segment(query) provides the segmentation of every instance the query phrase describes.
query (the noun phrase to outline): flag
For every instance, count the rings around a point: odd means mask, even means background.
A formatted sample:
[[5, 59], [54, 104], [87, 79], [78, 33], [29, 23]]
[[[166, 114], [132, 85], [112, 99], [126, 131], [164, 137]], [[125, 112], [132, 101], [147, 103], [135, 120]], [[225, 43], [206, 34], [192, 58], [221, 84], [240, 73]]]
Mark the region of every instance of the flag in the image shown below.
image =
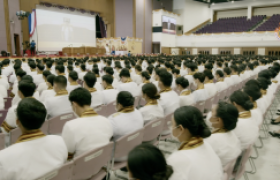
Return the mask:
[[29, 27], [29, 31], [30, 37], [32, 37], [35, 31], [37, 23], [36, 22], [36, 11], [37, 10], [33, 9], [31, 14], [29, 15], [28, 19]]

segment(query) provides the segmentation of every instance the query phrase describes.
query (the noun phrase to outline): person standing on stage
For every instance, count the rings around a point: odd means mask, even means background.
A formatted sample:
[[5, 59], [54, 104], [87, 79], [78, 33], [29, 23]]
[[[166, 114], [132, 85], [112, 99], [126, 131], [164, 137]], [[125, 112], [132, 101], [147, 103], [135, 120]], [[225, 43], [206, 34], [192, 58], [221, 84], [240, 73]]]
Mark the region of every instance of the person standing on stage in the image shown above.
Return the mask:
[[35, 54], [34, 55], [37, 53], [36, 52], [36, 44], [34, 40], [32, 40], [31, 44], [30, 42], [31, 51], [31, 55]]

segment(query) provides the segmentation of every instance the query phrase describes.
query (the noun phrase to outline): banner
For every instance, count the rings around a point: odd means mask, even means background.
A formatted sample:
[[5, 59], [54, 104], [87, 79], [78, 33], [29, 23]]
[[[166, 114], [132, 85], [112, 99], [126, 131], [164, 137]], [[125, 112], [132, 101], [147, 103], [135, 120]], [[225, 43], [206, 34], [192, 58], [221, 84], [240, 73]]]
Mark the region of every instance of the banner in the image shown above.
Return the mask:
[[29, 15], [28, 19], [29, 27], [29, 31], [30, 37], [32, 37], [35, 31], [37, 23], [36, 22], [36, 11], [37, 10], [33, 9], [31, 14]]

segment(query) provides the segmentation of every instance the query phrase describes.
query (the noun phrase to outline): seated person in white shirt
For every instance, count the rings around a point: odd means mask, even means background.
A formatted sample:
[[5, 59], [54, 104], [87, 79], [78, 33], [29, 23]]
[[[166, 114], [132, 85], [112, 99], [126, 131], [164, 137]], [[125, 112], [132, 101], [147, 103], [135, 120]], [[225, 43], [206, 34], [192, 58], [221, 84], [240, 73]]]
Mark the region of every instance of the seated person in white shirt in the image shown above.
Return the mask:
[[147, 83], [142, 86], [142, 97], [144, 98], [146, 103], [145, 106], [141, 107], [139, 110], [142, 114], [144, 120], [144, 124], [148, 123], [151, 121], [156, 120], [162, 118], [164, 118], [164, 111], [160, 104], [158, 104], [158, 99], [160, 98], [160, 94], [159, 96], [156, 86], [152, 83]]
[[[13, 85], [13, 86], [10, 96], [13, 97], [16, 95], [18, 88], [18, 82], [21, 81], [21, 78], [26, 75], [26, 72], [21, 69], [19, 69], [16, 73], [17, 80]], [[4, 96], [4, 94], [1, 95]]]
[[133, 96], [134, 97], [136, 97], [138, 94], [139, 90], [137, 84], [131, 80], [130, 75], [129, 69], [125, 68], [121, 70], [120, 74], [120, 78], [122, 83], [118, 85], [117, 91], [118, 90], [119, 91], [126, 91], [130, 92]]
[[61, 75], [54, 77], [54, 84], [53, 88], [56, 93], [56, 95], [45, 100], [45, 104], [47, 111], [48, 115], [47, 119], [49, 119], [63, 114], [70, 113], [72, 112], [71, 105], [68, 99], [69, 95], [68, 96], [68, 91], [66, 90], [67, 86], [67, 80], [65, 76]]
[[220, 92], [228, 88], [228, 84], [225, 82], [224, 81], [224, 74], [221, 70], [217, 70], [215, 75], [215, 79], [218, 81], [215, 83], [216, 89], [217, 87], [218, 92]]
[[49, 75], [46, 80], [48, 81], [46, 83], [48, 88], [41, 93], [40, 97], [40, 101], [43, 103], [45, 103], [45, 100], [49, 98], [49, 97], [53, 97], [57, 94], [56, 93], [53, 89], [53, 84], [54, 78], [57, 76], [53, 75]]
[[95, 75], [97, 79], [97, 82], [95, 83], [101, 84], [102, 82], [102, 78], [100, 76], [98, 67], [94, 67], [98, 65], [94, 65], [93, 69], [92, 70], [92, 71]]
[[236, 126], [238, 119], [239, 114], [237, 108], [233, 105], [226, 102], [219, 102], [219, 104], [212, 108], [212, 116], [210, 119], [211, 124], [212, 122], [212, 127], [215, 128], [215, 129], [210, 137], [204, 140], [207, 142], [211, 145], [213, 149], [219, 157], [224, 167], [229, 163], [235, 159], [239, 158], [238, 157], [241, 153], [241, 147], [239, 139], [237, 137], [233, 131], [236, 127]]
[[160, 90], [160, 96], [159, 103], [162, 107], [164, 111], [164, 115], [166, 116], [172, 113], [179, 107], [180, 107], [180, 99], [177, 93], [171, 89], [172, 81], [173, 78], [171, 74], [164, 69], [164, 70], [159, 73], [159, 83], [158, 83]]
[[10, 60], [8, 59], [4, 59], [2, 62], [2, 75], [6, 76], [7, 77], [13, 73], [13, 68], [12, 68], [8, 65], [10, 65]]
[[193, 96], [194, 95], [190, 93], [192, 92], [187, 88], [189, 87], [189, 83], [187, 79], [183, 77], [178, 77], [175, 82], [176, 82], [176, 86], [178, 91], [180, 92], [180, 97], [179, 95], [180, 101], [180, 107], [183, 106], [193, 105], [195, 104], [195, 100]]
[[8, 81], [7, 77], [2, 75], [2, 70], [0, 67], [0, 85], [2, 85], [7, 91], [9, 89], [10, 85]]
[[[1, 128], [3, 132], [8, 133], [13, 129], [17, 127], [16, 121], [17, 119], [15, 111], [18, 106], [18, 104], [16, 104], [9, 108], [5, 121], [2, 123]], [[36, 87], [36, 85], [32, 82], [24, 80], [23, 80], [19, 82], [18, 90], [17, 92], [20, 99], [20, 101], [25, 98], [29, 98], [32, 97], [35, 91]]]
[[28, 61], [30, 62], [28, 63], [30, 68], [30, 73], [29, 71], [28, 75], [33, 76], [33, 75], [37, 75], [36, 64], [33, 60], [32, 61]]
[[193, 75], [196, 85], [197, 83], [197, 88], [196, 90], [192, 92], [192, 94], [196, 103], [199, 102], [207, 100], [209, 97], [208, 92], [205, 88], [204, 85], [205, 75], [202, 73], [196, 73]]
[[83, 80], [84, 75], [87, 73], [85, 64], [82, 64], [80, 67], [81, 72], [78, 74], [80, 75], [78, 75], [80, 80]]
[[110, 121], [106, 118], [97, 114], [91, 107], [92, 98], [90, 92], [85, 89], [80, 87], [72, 91], [69, 96], [69, 100], [72, 106], [73, 112], [76, 114], [77, 118], [66, 123], [63, 128], [62, 135], [68, 149], [68, 159], [71, 159], [80, 155], [88, 151], [95, 149], [104, 145], [108, 144], [113, 135], [113, 129]]
[[65, 73], [65, 67], [62, 65], [57, 65], [55, 68], [55, 72], [57, 76], [61, 75], [66, 77], [67, 78], [68, 78]]
[[15, 144], [5, 149], [0, 151], [0, 163], [1, 179], [11, 179], [15, 180], [24, 179], [37, 179], [46, 174], [62, 166], [66, 162], [67, 158], [67, 148], [62, 138], [58, 136], [52, 135], [45, 135], [40, 129], [45, 121], [46, 114], [46, 110], [43, 104], [33, 98], [24, 98], [19, 104], [16, 110], [17, 118], [17, 124], [21, 131], [22, 131], [22, 135], [18, 139]]
[[113, 81], [113, 77], [110, 75], [106, 75], [102, 76], [102, 85], [104, 88], [104, 90], [102, 91], [104, 99], [104, 104], [108, 104], [116, 100], [117, 95], [119, 92], [118, 90], [114, 89], [112, 85]]
[[94, 108], [95, 108], [99, 106], [104, 104], [104, 98], [102, 92], [98, 90], [95, 88], [94, 87], [96, 83], [96, 79], [97, 81], [95, 74], [91, 72], [87, 72], [89, 73], [86, 73], [83, 80], [84, 80], [84, 88], [88, 90], [91, 94], [91, 107]]
[[171, 166], [167, 165], [165, 158], [162, 152], [156, 147], [150, 144], [142, 144], [137, 146], [132, 150], [131, 150], [128, 156], [127, 165], [127, 167], [129, 171], [128, 175], [128, 179], [137, 179], [142, 180], [146, 179], [157, 180], [168, 180], [169, 178], [173, 173], [173, 169]]
[[232, 78], [231, 76], [231, 72], [232, 72], [230, 68], [226, 67], [225, 67], [223, 71], [224, 71], [225, 75], [224, 82], [226, 82], [228, 86], [229, 87], [230, 87], [234, 85], [235, 85], [235, 83]]
[[197, 67], [196, 63], [191, 62], [189, 63], [185, 62], [184, 64], [186, 64], [188, 70], [188, 74], [184, 76], [187, 80], [188, 79], [190, 86], [190, 90], [195, 90], [197, 86], [197, 84], [196, 84], [194, 79], [193, 76], [197, 71]]
[[113, 86], [116, 90], [118, 86], [121, 82], [115, 78], [114, 77], [114, 71], [112, 67], [105, 67], [104, 70], [106, 75], [111, 75], [113, 79], [112, 87]]
[[52, 75], [52, 73], [48, 70], [44, 70], [42, 75], [43, 75], [44, 82], [40, 83], [38, 86], [37, 91], [41, 94], [43, 91], [48, 89], [47, 81], [47, 77], [50, 75]]
[[174, 117], [170, 128], [172, 134], [181, 144], [180, 148], [176, 151], [171, 154], [167, 159], [167, 163], [173, 167], [174, 172], [169, 180], [222, 180], [223, 175], [223, 171], [222, 166], [220, 159], [215, 152], [211, 146], [203, 139], [211, 136], [211, 133], [204, 121], [202, 113], [195, 107], [191, 106], [184, 106], [177, 109], [174, 113]]
[[21, 61], [19, 60], [16, 61], [15, 59], [15, 63], [13, 67], [14, 69], [12, 75], [10, 75], [9, 80], [10, 83], [15, 83], [16, 79], [16, 73], [19, 69], [23, 69], [21, 67]]
[[[72, 70], [73, 72], [73, 66], [69, 65], [67, 67], [67, 74], [69, 74]], [[76, 72], [77, 72], [77, 71], [76, 70]]]
[[80, 67], [80, 63], [77, 61], [76, 60], [74, 70], [78, 73], [82, 72], [81, 71]]
[[211, 71], [207, 69], [205, 70], [203, 71], [205, 72], [203, 72], [205, 76], [204, 85], [205, 89], [207, 90], [208, 94], [209, 97], [213, 97], [217, 94], [218, 90], [216, 86], [213, 81], [214, 79], [214, 77]]
[[235, 65], [231, 65], [231, 67], [230, 67], [232, 72], [231, 77], [234, 82], [234, 84], [238, 84], [242, 82], [242, 80], [239, 76], [239, 70], [237, 66]]
[[142, 67], [140, 65], [136, 65], [135, 68], [135, 73], [132, 77], [132, 80], [138, 85], [140, 85], [142, 82], [141, 71], [142, 73]]
[[52, 68], [53, 64], [53, 60], [47, 60], [45, 64], [46, 66], [46, 70], [50, 71], [53, 75], [55, 72], [53, 70], [53, 66]]
[[68, 78], [69, 86], [68, 84], [67, 89], [68, 93], [72, 93], [70, 92], [77, 88], [81, 87], [81, 85], [77, 83], [78, 77], [78, 75], [76, 71], [72, 71], [68, 74]]
[[236, 128], [235, 127], [234, 132], [240, 141], [242, 150], [246, 149], [255, 142], [258, 137], [259, 133], [259, 128], [251, 112], [250, 111], [254, 106], [249, 97], [247, 94], [239, 90], [233, 93], [229, 98], [230, 102], [238, 109], [239, 115], [239, 116]]
[[114, 140], [116, 140], [123, 136], [134, 132], [144, 127], [144, 121], [141, 112], [134, 108], [134, 98], [130, 92], [126, 91], [122, 91], [121, 93], [120, 91], [116, 99], [116, 109], [118, 112], [111, 115], [107, 118], [110, 120], [113, 127], [114, 136]]
[[37, 67], [37, 74], [32, 76], [33, 78], [34, 83], [38, 86], [40, 83], [44, 83], [45, 81], [43, 77], [43, 72], [45, 68], [46, 67], [42, 64], [38, 64]]

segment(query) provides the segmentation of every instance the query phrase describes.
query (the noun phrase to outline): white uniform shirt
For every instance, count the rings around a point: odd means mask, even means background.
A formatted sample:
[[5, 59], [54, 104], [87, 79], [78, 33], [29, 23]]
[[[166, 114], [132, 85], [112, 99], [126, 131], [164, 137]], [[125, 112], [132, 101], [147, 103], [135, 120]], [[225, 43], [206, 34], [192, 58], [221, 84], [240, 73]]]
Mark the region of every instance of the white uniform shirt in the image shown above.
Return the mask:
[[254, 108], [256, 109], [252, 109], [251, 112], [252, 118], [255, 122], [257, 126], [260, 126], [261, 125], [263, 121], [263, 117], [262, 112], [259, 108]]
[[137, 74], [133, 74], [135, 75], [132, 75], [131, 79], [138, 85], [142, 83], [142, 76]]
[[[256, 140], [259, 134], [259, 129], [257, 125], [256, 124], [255, 119], [252, 118], [253, 116], [250, 118], [245, 118], [247, 119], [239, 118], [238, 119], [237, 125], [236, 127], [233, 131], [236, 135], [240, 141], [242, 150], [243, 150], [249, 147], [249, 145], [253, 144]], [[238, 114], [243, 114], [241, 113], [240, 113]]]
[[202, 145], [196, 148], [187, 150], [183, 150], [177, 151], [171, 154], [167, 159], [167, 163], [173, 167], [173, 173], [169, 180], [222, 180], [223, 172], [221, 162], [219, 158], [212, 148], [208, 143], [204, 141]]
[[[17, 105], [21, 100], [21, 99], [16, 91], [15, 97], [12, 99], [12, 105]], [[33, 97], [39, 101], [40, 101], [39, 92], [37, 91], [35, 91], [33, 95]]]
[[238, 76], [240, 75], [232, 75], [231, 77], [234, 82], [235, 85], [236, 83], [236, 85], [241, 83], [242, 81], [242, 79]]
[[[6, 119], [5, 120], [8, 125], [13, 128], [16, 128], [17, 126], [16, 122], [17, 118], [16, 112], [15, 112], [17, 108], [18, 105], [12, 105], [14, 106], [10, 107], [7, 113]], [[1, 126], [1, 130], [6, 133], [9, 133], [2, 127]]]
[[218, 91], [218, 90], [214, 83], [208, 83], [204, 84], [204, 87], [208, 93], [208, 97], [212, 97], [216, 95]]
[[91, 107], [94, 108], [96, 107], [104, 104], [104, 99], [102, 91], [96, 90], [98, 91], [92, 92], [91, 93], [92, 99], [91, 103]]
[[222, 163], [223, 166], [227, 165], [229, 163], [233, 160], [237, 158], [241, 153], [241, 147], [239, 139], [236, 136], [233, 131], [228, 131], [230, 132], [222, 133], [215, 133], [213, 134], [208, 138], [204, 140], [208, 143], [209, 143], [220, 159]]
[[40, 101], [43, 103], [45, 103], [45, 100], [49, 98], [50, 97], [54, 97], [56, 94], [56, 92], [52, 89], [48, 90], [44, 90], [41, 95], [40, 97]]
[[193, 77], [193, 75], [185, 75], [184, 78], [186, 78], [189, 82], [189, 87], [192, 89], [190, 90], [194, 90], [197, 86]]
[[217, 87], [218, 92], [220, 92], [228, 88], [228, 84], [225, 82], [222, 81], [220, 82], [215, 83], [216, 89]]
[[3, 77], [5, 76], [0, 76], [1, 77], [0, 80], [0, 85], [4, 87], [5, 87], [6, 90], [8, 90], [10, 86], [6, 78]]
[[31, 71], [27, 74], [33, 77], [35, 75], [37, 75], [37, 71], [35, 70], [36, 71]]
[[39, 84], [37, 90], [39, 93], [40, 94], [42, 94], [43, 91], [48, 89], [48, 85], [45, 83], [47, 82], [43, 82]]
[[164, 111], [162, 107], [160, 107], [162, 106], [158, 104], [156, 105], [149, 105], [141, 107], [139, 110], [140, 111], [142, 115], [144, 120], [144, 124], [148, 123], [148, 122], [162, 118], [164, 118]]
[[4, 98], [8, 97], [7, 89], [2, 85], [0, 85], [0, 95]]
[[76, 157], [86, 152], [97, 148], [107, 144], [109, 143], [111, 138], [113, 135], [113, 129], [111, 124], [109, 120], [103, 116], [97, 115], [98, 116], [83, 117], [79, 118], [69, 121], [64, 125], [62, 133], [62, 136], [66, 144], [69, 153], [75, 153], [73, 157]]
[[58, 136], [49, 135], [44, 137], [24, 142], [17, 143], [5, 149], [0, 151], [0, 170], [1, 174], [0, 179], [3, 180], [33, 180], [38, 178], [60, 167], [66, 162], [67, 158], [67, 148], [62, 138]]
[[61, 96], [57, 96], [51, 97], [45, 100], [45, 106], [47, 110], [48, 118], [48, 119], [67, 113], [71, 113], [72, 111], [71, 104], [68, 98], [70, 97], [67, 95], [59, 95]]
[[189, 90], [186, 89], [182, 91], [180, 97], [179, 95], [180, 101], [180, 107], [185, 106], [194, 105], [196, 103], [194, 98], [193, 95], [193, 94], [186, 95], [182, 95], [183, 91], [184, 92]]
[[224, 80], [224, 82], [226, 82], [228, 86], [229, 87], [235, 84], [235, 83], [231, 77], [225, 77]]
[[67, 88], [66, 88], [69, 94], [72, 92], [70, 91], [72, 91], [82, 86], [79, 84], [75, 85], [67, 85]]
[[79, 79], [83, 81], [85, 79], [83, 79], [85, 75], [87, 72], [86, 71], [84, 72], [80, 72], [78, 75]]
[[13, 73], [13, 68], [8, 66], [6, 67], [4, 67], [1, 71], [2, 75], [8, 76], [7, 77]]
[[164, 111], [164, 114], [165, 116], [171, 114], [172, 112], [173, 114], [175, 110], [180, 107], [180, 99], [178, 95], [175, 91], [171, 90], [172, 91], [164, 92], [160, 93], [160, 97], [161, 96], [159, 100], [158, 101], [159, 103], [162, 107]]
[[206, 89], [200, 89], [193, 91], [192, 94], [194, 98], [195, 102], [198, 102], [207, 100], [209, 97], [208, 93]]
[[119, 84], [117, 89], [120, 91], [127, 91], [131, 93], [133, 97], [136, 97], [137, 96], [139, 91], [138, 88], [137, 84], [134, 82], [131, 82], [127, 83], [123, 83]]
[[133, 112], [126, 113], [118, 112], [111, 115], [108, 118], [112, 124], [114, 135], [113, 135], [115, 140], [116, 140], [123, 136], [134, 132], [142, 128], [143, 128], [144, 123], [143, 118], [141, 112], [136, 109], [135, 108]]
[[107, 89], [109, 90], [104, 90], [102, 91], [104, 99], [104, 104], [108, 104], [114, 101], [116, 101], [116, 98], [119, 92], [118, 90], [114, 89]]
[[45, 81], [43, 77], [43, 74], [38, 74], [31, 76], [33, 77], [33, 81], [37, 86], [41, 83], [44, 83]]
[[160, 89], [158, 85], [158, 83], [160, 82], [156, 81], [151, 82], [155, 85], [158, 91], [159, 93], [160, 91]]

